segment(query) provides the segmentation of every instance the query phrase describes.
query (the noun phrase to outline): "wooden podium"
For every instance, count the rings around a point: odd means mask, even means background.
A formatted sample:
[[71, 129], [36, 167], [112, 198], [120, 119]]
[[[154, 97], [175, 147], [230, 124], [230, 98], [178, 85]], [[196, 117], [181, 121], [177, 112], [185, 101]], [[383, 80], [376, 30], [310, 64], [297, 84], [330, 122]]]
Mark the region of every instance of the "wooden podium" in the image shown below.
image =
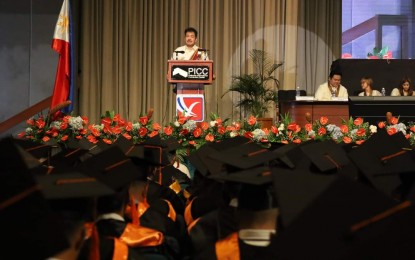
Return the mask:
[[192, 116], [192, 119], [196, 121], [204, 121], [204, 86], [212, 83], [213, 79], [213, 61], [209, 60], [205, 61], [199, 60], [186, 60], [182, 61], [176, 60], [168, 60], [168, 82], [176, 85], [176, 109], [177, 113], [183, 113], [187, 116]]

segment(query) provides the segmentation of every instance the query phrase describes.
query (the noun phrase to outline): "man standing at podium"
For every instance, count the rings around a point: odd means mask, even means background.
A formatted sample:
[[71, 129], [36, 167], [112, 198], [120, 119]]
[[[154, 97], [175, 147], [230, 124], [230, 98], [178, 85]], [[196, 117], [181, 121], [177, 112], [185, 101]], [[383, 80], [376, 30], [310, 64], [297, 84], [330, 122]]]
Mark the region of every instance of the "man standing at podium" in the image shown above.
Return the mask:
[[334, 70], [333, 69], [330, 73], [328, 81], [320, 85], [315, 93], [315, 99], [319, 101], [328, 101], [332, 100], [336, 98], [348, 98], [348, 93], [346, 88], [342, 85], [341, 84], [341, 79], [342, 75], [341, 72]]
[[201, 48], [196, 45], [198, 33], [196, 29], [192, 27], [189, 27], [185, 29], [185, 45], [177, 48], [176, 49], [173, 53], [172, 57], [170, 58], [173, 60], [209, 60], [206, 50]]

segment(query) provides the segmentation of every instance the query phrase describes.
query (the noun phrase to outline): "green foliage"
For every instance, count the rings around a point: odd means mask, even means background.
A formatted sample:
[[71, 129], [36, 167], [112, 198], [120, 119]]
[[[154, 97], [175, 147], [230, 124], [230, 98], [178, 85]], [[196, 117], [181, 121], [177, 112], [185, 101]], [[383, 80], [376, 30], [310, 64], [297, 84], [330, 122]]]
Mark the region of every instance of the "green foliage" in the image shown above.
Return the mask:
[[278, 101], [277, 90], [279, 87], [280, 81], [272, 75], [277, 69], [283, 65], [283, 63], [275, 63], [271, 61], [266, 52], [262, 50], [252, 49], [249, 54], [250, 58], [254, 65], [255, 72], [251, 74], [244, 74], [232, 77], [232, 83], [228, 91], [223, 94], [222, 97], [229, 92], [236, 92], [240, 94], [240, 99], [235, 106], [242, 108], [246, 115], [252, 115], [258, 117], [263, 117], [265, 113], [269, 111], [269, 106], [276, 103]]
[[386, 46], [383, 48], [374, 47], [372, 52], [369, 52], [367, 55], [367, 57], [376, 56], [380, 59], [384, 59], [382, 58], [387, 54], [388, 50], [388, 46]]

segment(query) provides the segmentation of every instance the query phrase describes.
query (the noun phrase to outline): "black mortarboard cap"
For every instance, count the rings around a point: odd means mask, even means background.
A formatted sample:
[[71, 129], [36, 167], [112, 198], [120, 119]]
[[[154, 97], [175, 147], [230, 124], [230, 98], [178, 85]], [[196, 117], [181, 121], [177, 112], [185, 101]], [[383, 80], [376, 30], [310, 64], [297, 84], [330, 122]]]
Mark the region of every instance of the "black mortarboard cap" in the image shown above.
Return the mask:
[[144, 142], [140, 144], [144, 149], [144, 160], [151, 164], [156, 166], [160, 166], [169, 165], [171, 162], [169, 157], [180, 145], [176, 138], [171, 138], [164, 140], [158, 135], [155, 136], [148, 139]]
[[82, 162], [77, 168], [82, 172], [97, 179], [107, 185], [116, 190], [130, 184], [134, 180], [142, 180], [147, 178], [146, 172], [139, 168], [122, 152], [118, 146], [110, 146], [108, 149], [104, 150], [90, 158]]
[[404, 143], [408, 142], [403, 135], [399, 133], [395, 135], [391, 136], [384, 131], [380, 131], [373, 135], [364, 143], [361, 146], [350, 151], [348, 155], [353, 162], [363, 175], [375, 188], [388, 194], [394, 194], [401, 184], [400, 174], [411, 173], [415, 173], [415, 161], [412, 156], [411, 152], [406, 149], [408, 145]]
[[32, 140], [26, 139], [15, 138], [14, 141], [17, 145], [21, 147], [26, 151], [33, 155], [35, 158], [39, 159], [43, 159], [47, 158], [51, 156], [52, 146], [56, 146], [57, 145], [50, 142], [45, 143], [37, 142]]
[[314, 142], [308, 145], [302, 146], [301, 148], [304, 153], [311, 161], [313, 165], [317, 167], [320, 172], [327, 172], [335, 170], [337, 171], [346, 165], [350, 164], [350, 160], [347, 155], [344, 149], [333, 141], [329, 140], [327, 141]]
[[[389, 211], [395, 207], [398, 203], [382, 193], [350, 179], [339, 175], [305, 175], [291, 174], [294, 179], [287, 183], [292, 191], [285, 190], [281, 191], [281, 186], [277, 188], [277, 195], [279, 199], [282, 217], [284, 217], [284, 209], [292, 207], [306, 194], [303, 193], [282, 205], [281, 195], [289, 191], [292, 195], [295, 191], [311, 189], [318, 193], [297, 216], [291, 223], [279, 232], [274, 245], [275, 259], [290, 258], [297, 259], [307, 258], [330, 259], [390, 259], [392, 251], [399, 258], [403, 256], [413, 256], [414, 250], [410, 245], [414, 240], [414, 230], [415, 226], [412, 220], [414, 215], [413, 208], [409, 209], [403, 214]], [[310, 182], [310, 179], [302, 179], [306, 176], [323, 180], [324, 184], [319, 189], [318, 181]], [[279, 178], [277, 173], [275, 183], [280, 182], [280, 186], [284, 184], [284, 179]], [[366, 223], [359, 229], [354, 228], [361, 223]], [[407, 251], [400, 251], [395, 248], [406, 248]], [[303, 250], [291, 250], [294, 246]], [[402, 223], [402, 219], [406, 220]]]
[[255, 143], [247, 143], [245, 144], [230, 148], [221, 152], [218, 152], [210, 155], [211, 158], [222, 162], [234, 168], [239, 169], [246, 169], [262, 165], [276, 159], [276, 154], [261, 146]]
[[[19, 148], [15, 145], [15, 141], [11, 138], [0, 139], [0, 188], [2, 192], [0, 198], [0, 219], [2, 234], [6, 238], [2, 243], [2, 249], [0, 253], [0, 258], [5, 259], [46, 259], [69, 247], [63, 228], [53, 215], [37, 184], [32, 175], [26, 167], [25, 163], [20, 154]], [[16, 240], [23, 246], [25, 250], [16, 250]]]
[[213, 174], [217, 174], [223, 171], [224, 167], [224, 163], [220, 161], [211, 158], [210, 156], [216, 153], [218, 153], [218, 151], [208, 144], [205, 144], [195, 151], [189, 156], [189, 160], [192, 165], [203, 175], [205, 176]]

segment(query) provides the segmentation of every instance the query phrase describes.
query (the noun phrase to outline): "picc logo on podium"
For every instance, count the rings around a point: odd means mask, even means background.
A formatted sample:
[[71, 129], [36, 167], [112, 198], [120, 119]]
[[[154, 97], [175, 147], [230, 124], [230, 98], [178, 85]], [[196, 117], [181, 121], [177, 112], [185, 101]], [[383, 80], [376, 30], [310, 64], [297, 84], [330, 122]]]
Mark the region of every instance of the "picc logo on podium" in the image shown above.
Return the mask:
[[208, 80], [209, 78], [209, 66], [197, 65], [193, 66], [183, 65], [173, 65], [171, 69], [172, 73], [172, 79], [181, 80]]
[[186, 116], [190, 116], [191, 118], [189, 119], [199, 122], [204, 121], [204, 95], [200, 94], [179, 94], [176, 96], [176, 100], [177, 114], [182, 114]]

